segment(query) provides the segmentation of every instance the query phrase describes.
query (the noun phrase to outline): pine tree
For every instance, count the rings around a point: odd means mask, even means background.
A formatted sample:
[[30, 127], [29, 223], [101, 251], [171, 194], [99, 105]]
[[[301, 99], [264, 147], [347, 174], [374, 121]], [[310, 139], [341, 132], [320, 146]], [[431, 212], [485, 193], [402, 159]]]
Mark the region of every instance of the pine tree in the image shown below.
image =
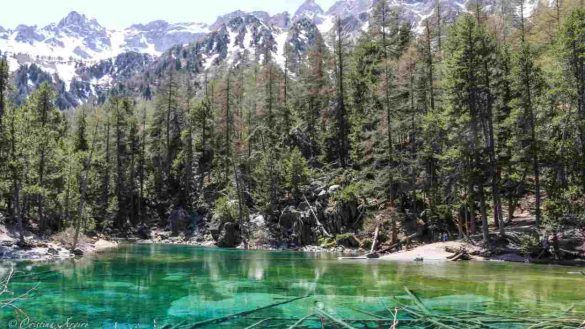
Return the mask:
[[9, 69], [8, 64], [5, 57], [0, 57], [0, 134], [2, 131], [4, 114], [6, 110], [6, 97], [8, 89]]
[[532, 51], [530, 46], [526, 40], [525, 34], [524, 11], [524, 1], [520, 0], [520, 21], [521, 43], [519, 52], [517, 53], [515, 74], [516, 79], [517, 105], [521, 110], [523, 114], [524, 132], [529, 145], [526, 154], [527, 163], [531, 163], [534, 180], [535, 214], [536, 226], [539, 226], [541, 222], [541, 195], [540, 178], [539, 141], [537, 138], [537, 117], [535, 111], [537, 90], [539, 83], [538, 70], [535, 66]]
[[31, 171], [37, 181], [31, 183], [31, 189], [36, 190], [34, 191], [37, 206], [39, 226], [42, 233], [50, 226], [51, 208], [47, 209], [47, 202], [49, 207], [54, 203], [57, 197], [58, 186], [61, 182], [60, 158], [62, 157], [59, 142], [64, 136], [63, 126], [64, 122], [60, 112], [54, 107], [55, 92], [49, 84], [45, 83], [30, 97], [28, 106], [32, 107], [33, 119], [33, 123], [32, 138], [34, 138], [33, 146], [36, 152], [37, 156], [35, 160], [35, 169]]
[[11, 189], [10, 211], [12, 219], [16, 221], [19, 234], [19, 244], [25, 245], [24, 235], [23, 202], [23, 197], [22, 193], [24, 178], [28, 175], [27, 170], [30, 166], [30, 159], [26, 156], [27, 154], [25, 147], [29, 147], [30, 117], [27, 117], [28, 112], [17, 109], [12, 107], [8, 107], [5, 113], [6, 131], [5, 130], [7, 144], [9, 149], [7, 158]]
[[585, 9], [575, 9], [566, 20], [562, 34], [563, 58], [566, 65], [566, 75], [570, 80], [570, 89], [571, 101], [577, 105], [578, 125], [578, 131], [581, 147], [581, 177], [585, 185]]
[[336, 100], [334, 114], [335, 112], [335, 123], [334, 127], [335, 135], [335, 144], [336, 152], [334, 152], [340, 166], [345, 168], [348, 164], [349, 156], [349, 133], [350, 129], [345, 102], [345, 87], [344, 74], [345, 66], [344, 62], [345, 56], [345, 37], [341, 19], [337, 17], [336, 30], [335, 62], [336, 72]]
[[[9, 69], [8, 64], [5, 58], [0, 56], [0, 179], [4, 180], [8, 180], [9, 177], [7, 160], [8, 156], [7, 142], [5, 139], [5, 127], [4, 119], [7, 108], [7, 101], [6, 97], [9, 85], [8, 78], [9, 80]], [[5, 202], [10, 208], [10, 188], [5, 184], [0, 184], [0, 202]]]
[[114, 187], [116, 198], [116, 205], [115, 226], [120, 229], [125, 228], [133, 211], [132, 197], [134, 192], [134, 185], [130, 178], [130, 174], [133, 169], [131, 166], [133, 165], [131, 149], [132, 139], [136, 139], [136, 132], [131, 119], [133, 112], [131, 101], [125, 97], [120, 99], [114, 99], [115, 102], [112, 121], [114, 126], [115, 159], [116, 167], [114, 182]]
[[482, 22], [481, 17], [482, 11], [478, 2], [476, 17], [478, 22], [478, 26], [484, 31], [485, 36], [481, 38], [481, 45], [482, 59], [481, 68], [483, 71], [483, 76], [485, 87], [485, 98], [482, 112], [481, 114], [483, 123], [486, 148], [488, 154], [489, 164], [489, 174], [492, 189], [493, 211], [494, 225], [499, 228], [500, 235], [505, 235], [500, 194], [499, 178], [498, 173], [498, 160], [496, 156], [496, 147], [495, 143], [493, 105], [494, 101], [492, 85], [492, 70], [494, 65], [492, 56], [496, 51], [492, 37], [488, 35]]
[[151, 152], [151, 162], [153, 173], [153, 183], [156, 202], [155, 207], [160, 220], [163, 220], [176, 202], [175, 198], [179, 189], [178, 177], [173, 172], [173, 164], [180, 151], [182, 143], [181, 138], [182, 123], [183, 121], [182, 114], [179, 108], [179, 90], [177, 73], [173, 67], [169, 68], [156, 96], [155, 103], [155, 110], [152, 123], [150, 127], [149, 137], [151, 141], [150, 154]]
[[301, 116], [302, 127], [307, 137], [300, 142], [303, 144], [301, 148], [306, 158], [308, 158], [310, 163], [315, 164], [320, 153], [321, 135], [322, 131], [319, 123], [322, 122], [322, 116], [324, 108], [329, 101], [328, 98], [327, 87], [328, 81], [326, 73], [325, 60], [327, 56], [327, 50], [323, 39], [320, 34], [316, 34], [314, 43], [307, 56], [307, 64], [302, 73], [302, 85], [304, 86]]
[[[481, 154], [485, 154], [481, 139], [481, 120], [483, 101], [489, 91], [486, 87], [485, 80], [482, 76], [482, 70], [485, 54], [481, 51], [485, 36], [484, 31], [478, 26], [475, 18], [469, 15], [464, 15], [458, 19], [451, 31], [447, 46], [450, 56], [446, 61], [447, 68], [446, 75], [446, 82], [449, 106], [448, 107], [448, 116], [452, 120], [454, 147], [460, 162], [465, 164], [463, 176], [469, 187], [468, 193], [472, 195], [477, 194], [481, 219], [484, 242], [489, 242], [486, 199], [484, 187], [486, 170], [485, 165], [486, 161]], [[469, 212], [474, 215], [475, 202], [472, 197]]]

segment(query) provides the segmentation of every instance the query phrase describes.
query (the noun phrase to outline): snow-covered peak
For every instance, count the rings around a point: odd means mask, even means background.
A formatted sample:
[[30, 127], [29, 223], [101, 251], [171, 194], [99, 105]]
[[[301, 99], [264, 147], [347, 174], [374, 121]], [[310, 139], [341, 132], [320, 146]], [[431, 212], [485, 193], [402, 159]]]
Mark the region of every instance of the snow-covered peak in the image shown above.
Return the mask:
[[287, 12], [283, 12], [270, 17], [270, 18], [269, 22], [272, 24], [284, 29], [288, 28], [290, 24], [290, 14]]
[[306, 17], [313, 20], [318, 17], [323, 15], [324, 13], [323, 9], [317, 4], [315, 0], [306, 0], [297, 10], [295, 13], [293, 20], [295, 21], [303, 17]]
[[327, 16], [331, 16], [346, 17], [352, 15], [356, 16], [362, 13], [367, 11], [371, 8], [372, 2], [371, 0], [339, 0], [331, 6], [329, 10], [326, 13]]
[[61, 29], [65, 29], [78, 30], [78, 29], [99, 31], [103, 31], [106, 29], [98, 23], [96, 19], [90, 19], [86, 17], [86, 16], [75, 11], [72, 11], [57, 24], [57, 28]]

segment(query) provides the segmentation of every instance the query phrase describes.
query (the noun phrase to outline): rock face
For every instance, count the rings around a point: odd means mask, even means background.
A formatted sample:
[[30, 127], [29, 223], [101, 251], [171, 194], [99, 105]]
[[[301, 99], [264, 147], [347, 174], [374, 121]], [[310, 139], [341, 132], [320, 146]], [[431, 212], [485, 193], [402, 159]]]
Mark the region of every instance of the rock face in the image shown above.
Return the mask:
[[359, 218], [358, 204], [356, 200], [351, 200], [343, 202], [337, 202], [336, 204], [325, 209], [323, 214], [325, 219], [323, 224], [326, 225], [329, 231], [342, 233], [352, 228], [358, 227], [357, 222]]
[[308, 210], [301, 207], [296, 208], [291, 206], [284, 209], [281, 214], [278, 221], [280, 232], [284, 239], [289, 241], [298, 245], [306, 245], [314, 243], [316, 240], [315, 222]]

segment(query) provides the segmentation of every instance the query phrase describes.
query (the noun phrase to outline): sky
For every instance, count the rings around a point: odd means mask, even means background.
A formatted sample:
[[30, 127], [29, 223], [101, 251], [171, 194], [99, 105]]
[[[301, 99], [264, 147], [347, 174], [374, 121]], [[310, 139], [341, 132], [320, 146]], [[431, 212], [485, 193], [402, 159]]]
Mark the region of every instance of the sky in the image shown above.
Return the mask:
[[[263, 10], [273, 14], [285, 11], [293, 13], [305, 0], [154, 0], [25, 0], [7, 1], [0, 11], [0, 26], [12, 29], [19, 24], [45, 26], [50, 23], [57, 22], [71, 11], [75, 11], [97, 19], [101, 25], [110, 28], [124, 28], [137, 23], [145, 23], [159, 19], [171, 22], [192, 22], [213, 23], [218, 16], [238, 9], [247, 11], [258, 10]], [[315, 0], [326, 11], [336, 0]]]

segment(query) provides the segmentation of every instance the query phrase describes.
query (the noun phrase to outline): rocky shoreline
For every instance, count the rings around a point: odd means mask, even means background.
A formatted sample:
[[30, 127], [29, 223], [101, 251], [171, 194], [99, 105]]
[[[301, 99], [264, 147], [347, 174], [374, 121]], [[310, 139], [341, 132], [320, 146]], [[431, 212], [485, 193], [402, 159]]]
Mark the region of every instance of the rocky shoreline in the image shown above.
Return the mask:
[[[157, 230], [152, 230], [150, 238], [146, 239], [134, 238], [123, 239], [120, 241], [125, 241], [129, 243], [167, 245], [180, 245], [204, 247], [216, 247], [221, 248], [216, 241], [209, 235], [200, 235], [187, 237], [183, 234], [173, 236], [171, 231]], [[326, 252], [330, 253], [351, 254], [359, 254], [366, 251], [358, 248], [350, 248], [342, 246], [325, 247], [316, 245], [294, 246], [255, 243], [248, 245], [242, 242], [232, 248], [234, 249], [249, 250], [284, 251], [292, 251], [307, 252], [322, 253]]]
[[[72, 250], [68, 247], [72, 232], [66, 232], [47, 238], [41, 238], [30, 233], [25, 236], [26, 248], [21, 247], [14, 231], [0, 225], [0, 261], [24, 261], [47, 262], [58, 261], [93, 254], [111, 248], [116, 248], [121, 243], [151, 244], [162, 245], [178, 245], [222, 248], [210, 233], [187, 236], [182, 233], [175, 235], [170, 231], [159, 229], [152, 230], [148, 239], [143, 239], [135, 237], [110, 239], [103, 236], [90, 237], [82, 236], [76, 248]], [[355, 248], [341, 245], [330, 245], [326, 246], [310, 245], [301, 246], [291, 245], [278, 245], [256, 242], [248, 244], [242, 242], [232, 248], [246, 250], [291, 251], [317, 253], [334, 253], [352, 259], [361, 259], [376, 258], [382, 261], [414, 261], [418, 262], [429, 261], [455, 261], [459, 260], [476, 261], [491, 261], [565, 265], [574, 266], [585, 266], [585, 260], [579, 259], [575, 261], [562, 261], [551, 259], [536, 259], [522, 255], [520, 251], [508, 249], [504, 252], [495, 253], [476, 244], [472, 244], [467, 241], [456, 240], [447, 242], [423, 243], [415, 244], [408, 248], [391, 253], [367, 258], [368, 250], [359, 247]]]
[[71, 240], [67, 232], [47, 238], [43, 238], [30, 233], [25, 234], [25, 248], [18, 243], [17, 235], [14, 230], [8, 229], [4, 226], [0, 225], [0, 261], [12, 260], [13, 261], [26, 261], [45, 262], [58, 261], [96, 253], [97, 252], [118, 246], [118, 242], [112, 241], [102, 237], [96, 237], [90, 238], [85, 236], [81, 236], [75, 249], [71, 249], [65, 240]]

